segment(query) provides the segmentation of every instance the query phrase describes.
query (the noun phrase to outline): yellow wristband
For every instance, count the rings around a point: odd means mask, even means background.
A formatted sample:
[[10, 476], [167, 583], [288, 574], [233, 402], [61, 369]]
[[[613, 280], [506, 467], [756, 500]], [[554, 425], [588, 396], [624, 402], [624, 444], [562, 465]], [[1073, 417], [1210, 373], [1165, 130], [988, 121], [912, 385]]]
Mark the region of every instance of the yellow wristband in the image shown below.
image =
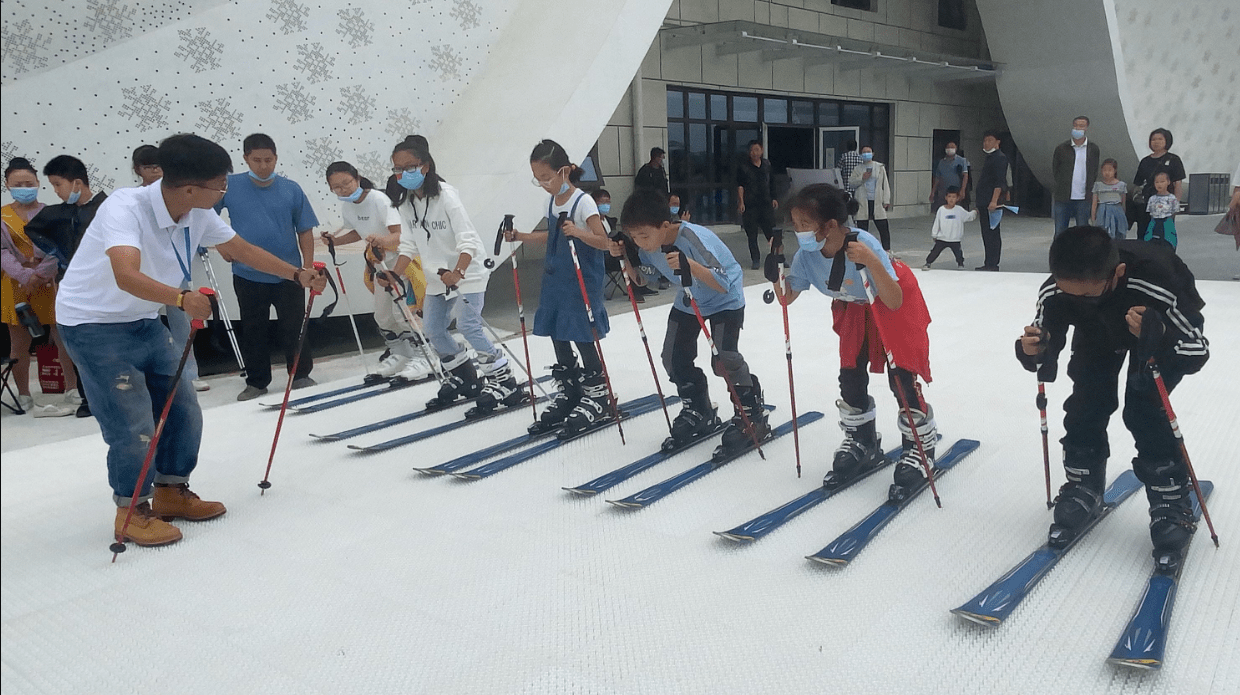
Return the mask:
[[189, 290], [182, 290], [177, 297], [176, 306], [179, 309], [184, 310], [183, 302], [186, 296], [189, 292]]

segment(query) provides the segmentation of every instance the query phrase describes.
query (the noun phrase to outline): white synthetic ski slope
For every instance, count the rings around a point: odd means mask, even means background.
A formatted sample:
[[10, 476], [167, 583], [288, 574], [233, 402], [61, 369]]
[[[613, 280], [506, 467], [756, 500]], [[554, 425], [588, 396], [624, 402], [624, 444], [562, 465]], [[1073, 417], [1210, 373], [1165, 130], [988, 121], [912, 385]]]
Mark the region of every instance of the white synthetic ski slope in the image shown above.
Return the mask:
[[[795, 693], [1236, 693], [1240, 666], [1235, 608], [1240, 597], [1240, 517], [1232, 437], [1240, 412], [1235, 396], [1240, 294], [1235, 283], [1202, 283], [1214, 359], [1172, 395], [1195, 463], [1218, 486], [1210, 501], [1222, 549], [1199, 532], [1184, 575], [1162, 674], [1120, 672], [1104, 663], [1144, 585], [1150, 563], [1145, 501], [1138, 494], [1075, 549], [998, 631], [966, 625], [948, 613], [1041, 543], [1050, 517], [1044, 506], [1034, 379], [1015, 364], [1011, 341], [1030, 316], [1038, 275], [918, 272], [932, 315], [934, 384], [925, 389], [946, 439], [978, 437], [983, 447], [941, 480], [942, 511], [926, 495], [895, 520], [851, 566], [836, 571], [803, 560], [883, 500], [889, 477], [876, 475], [749, 547], [736, 546], [713, 536], [817, 485], [840, 435], [834, 424], [837, 356], [825, 299], [808, 295], [792, 308], [800, 408], [823, 410], [829, 418], [802, 431], [806, 476], [795, 478], [790, 437], [767, 446], [767, 462], [749, 455], [645, 510], [626, 512], [561, 491], [651, 452], [665, 434], [656, 412], [626, 425], [627, 448], [610, 431], [477, 483], [425, 478], [409, 470], [514, 435], [524, 428], [528, 414], [508, 415], [464, 432], [379, 456], [352, 456], [339, 444], [313, 444], [306, 434], [331, 432], [412, 407], [432, 393], [429, 386], [377, 398], [356, 407], [288, 418], [266, 497], [257, 495], [276, 414], [248, 402], [209, 410], [195, 489], [229, 504], [227, 517], [184, 528], [185, 541], [159, 550], [133, 548], [111, 566], [107, 549], [112, 512], [98, 436], [6, 453], [2, 479], [2, 685], [5, 695], [24, 693]], [[742, 349], [764, 382], [780, 423], [789, 417], [779, 314], [754, 286]], [[654, 391], [631, 316], [623, 316], [603, 345], [624, 398]], [[629, 494], [693, 465], [709, 452], [701, 447], [616, 488], [607, 497]], [[886, 442], [898, 441], [893, 400], [881, 376], [872, 381]], [[1118, 415], [1112, 422], [1112, 479], [1133, 455]], [[658, 344], [667, 306], [645, 314], [647, 329]], [[1050, 386], [1055, 437], [1067, 383]], [[457, 417], [453, 412], [389, 431], [394, 436]], [[534, 339], [535, 364], [551, 362], [548, 341]], [[725, 401], [722, 385], [712, 379], [714, 397]]]

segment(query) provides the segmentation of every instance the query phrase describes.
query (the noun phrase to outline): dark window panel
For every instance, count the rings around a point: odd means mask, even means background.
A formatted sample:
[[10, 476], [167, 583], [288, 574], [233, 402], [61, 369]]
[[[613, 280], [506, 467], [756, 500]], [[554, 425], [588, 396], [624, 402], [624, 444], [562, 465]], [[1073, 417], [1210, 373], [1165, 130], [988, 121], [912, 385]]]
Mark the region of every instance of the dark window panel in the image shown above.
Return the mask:
[[814, 125], [814, 106], [812, 102], [804, 101], [793, 101], [791, 111], [791, 122], [796, 125]]
[[779, 99], [765, 98], [763, 101], [763, 119], [765, 123], [780, 124], [786, 124], [788, 121], [788, 102], [784, 99]]
[[684, 117], [684, 92], [672, 90], [667, 90], [667, 114], [669, 119], [674, 118], [679, 119]]
[[871, 121], [870, 114], [870, 108], [868, 104], [846, 103], [842, 105], [842, 109], [840, 125], [857, 126], [869, 127]]
[[755, 97], [745, 97], [737, 96], [733, 98], [733, 120], [740, 122], [754, 122], [758, 121], [758, 99]]
[[705, 120], [707, 118], [706, 107], [706, 94], [699, 92], [688, 92], [688, 118]]
[[727, 96], [720, 94], [712, 94], [710, 97], [710, 120], [723, 121], [728, 120], [727, 101]]
[[964, 0], [938, 0], [938, 25], [941, 27], [960, 30], [966, 29], [967, 25], [967, 14]]
[[837, 6], [866, 11], [874, 11], [873, 0], [831, 0], [831, 4]]
[[819, 116], [818, 126], [836, 126], [840, 125], [840, 104], [835, 102], [823, 102], [818, 104]]

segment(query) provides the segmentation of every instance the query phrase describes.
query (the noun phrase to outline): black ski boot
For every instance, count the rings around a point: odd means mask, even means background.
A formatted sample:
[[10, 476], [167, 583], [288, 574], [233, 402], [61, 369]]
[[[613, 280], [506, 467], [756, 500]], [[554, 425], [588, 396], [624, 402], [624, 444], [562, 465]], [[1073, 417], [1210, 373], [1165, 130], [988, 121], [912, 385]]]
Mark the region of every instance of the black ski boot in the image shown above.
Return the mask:
[[459, 400], [476, 398], [481, 392], [483, 385], [471, 360], [465, 359], [461, 364], [450, 370], [447, 376], [441, 384], [437, 395], [426, 402], [426, 410], [442, 409]]
[[582, 433], [606, 420], [612, 419], [611, 398], [604, 374], [600, 371], [585, 373], [582, 378], [581, 387], [581, 397], [565, 421], [564, 427], [560, 434], [561, 437], [569, 437]]
[[[737, 386], [736, 391], [744, 413], [734, 405], [734, 415], [724, 429], [720, 446], [716, 448], [714, 457], [719, 458], [729, 456], [753, 448], [755, 436], [759, 443], [765, 440], [771, 433], [764, 407], [763, 394], [758, 378], [751, 374], [752, 386], [746, 388]], [[746, 429], [745, 417], [753, 427], [753, 433]]]
[[475, 407], [466, 412], [466, 416], [469, 417], [491, 412], [499, 408], [516, 406], [526, 402], [528, 397], [523, 385], [518, 382], [511, 372], [510, 365], [506, 359], [502, 358], [493, 364], [490, 371], [484, 375], [484, 385], [478, 398]]
[[875, 425], [876, 410], [874, 401], [871, 396], [868, 400], [867, 409], [854, 408], [842, 400], [836, 402], [840, 417], [840, 426], [846, 436], [835, 452], [831, 471], [824, 479], [824, 485], [831, 486], [847, 480], [861, 471], [878, 464], [882, 459], [881, 436], [876, 432]]
[[710, 401], [706, 386], [703, 382], [678, 385], [678, 394], [682, 402], [682, 408], [672, 423], [669, 437], [663, 441], [661, 449], [666, 452], [685, 445], [711, 434], [717, 430], [721, 424], [716, 409]]
[[1153, 546], [1153, 556], [1160, 572], [1177, 573], [1188, 544], [1196, 528], [1190, 495], [1191, 489], [1183, 463], [1177, 460], [1149, 461], [1139, 457], [1133, 460], [1133, 467], [1138, 476], [1146, 485], [1146, 492], [1150, 507], [1150, 533]]
[[[893, 483], [889, 489], [889, 501], [901, 502], [927, 484], [921, 453], [923, 450], [930, 470], [934, 471], [935, 451], [938, 435], [932, 407], [927, 406], [927, 413], [917, 409], [910, 409], [915, 427], [911, 427], [908, 418], [901, 408], [898, 424], [902, 437], [902, 455], [893, 472]], [[921, 447], [919, 451], [918, 441]]]
[[558, 392], [552, 397], [551, 401], [541, 414], [539, 420], [528, 427], [528, 432], [532, 434], [540, 434], [559, 428], [576, 406], [581, 397], [581, 372], [574, 363], [570, 366], [556, 365], [552, 367], [552, 376], [557, 385]]
[[1080, 447], [1064, 444], [1064, 466], [1068, 482], [1062, 486], [1054, 503], [1054, 521], [1050, 528], [1048, 542], [1052, 547], [1065, 547], [1078, 537], [1083, 530], [1098, 516], [1102, 508], [1106, 466], [1107, 450]]

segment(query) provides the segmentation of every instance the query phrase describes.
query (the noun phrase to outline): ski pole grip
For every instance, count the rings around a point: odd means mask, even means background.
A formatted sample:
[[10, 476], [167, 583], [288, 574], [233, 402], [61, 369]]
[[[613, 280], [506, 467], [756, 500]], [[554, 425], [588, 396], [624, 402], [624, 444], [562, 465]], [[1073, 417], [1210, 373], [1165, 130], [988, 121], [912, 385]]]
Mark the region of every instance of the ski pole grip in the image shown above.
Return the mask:
[[[212, 318], [218, 318], [219, 310], [218, 296], [213, 289], [206, 287], [201, 287], [196, 291], [207, 298], [210, 302], [212, 310]], [[205, 328], [206, 324], [205, 320], [199, 319], [192, 319], [191, 326], [196, 330], [201, 330]]]
[[[315, 261], [313, 264], [313, 268], [320, 274], [326, 276], [326, 263], [319, 261]], [[321, 294], [323, 292], [311, 289], [311, 295], [314, 296]]]
[[568, 219], [568, 211], [561, 211], [558, 216], [556, 223], [556, 231], [562, 230], [564, 226]]
[[[452, 272], [445, 268], [439, 268], [437, 271], [437, 275], [439, 276], [441, 281], [442, 281], [444, 275], [450, 272]], [[445, 284], [446, 288], [450, 291], [457, 291], [459, 288], [455, 285], [451, 285], [449, 286]]]
[[1044, 391], [1037, 393], [1036, 401], [1036, 405], [1039, 410], [1045, 410], [1048, 406], [1048, 400], [1046, 395]]

